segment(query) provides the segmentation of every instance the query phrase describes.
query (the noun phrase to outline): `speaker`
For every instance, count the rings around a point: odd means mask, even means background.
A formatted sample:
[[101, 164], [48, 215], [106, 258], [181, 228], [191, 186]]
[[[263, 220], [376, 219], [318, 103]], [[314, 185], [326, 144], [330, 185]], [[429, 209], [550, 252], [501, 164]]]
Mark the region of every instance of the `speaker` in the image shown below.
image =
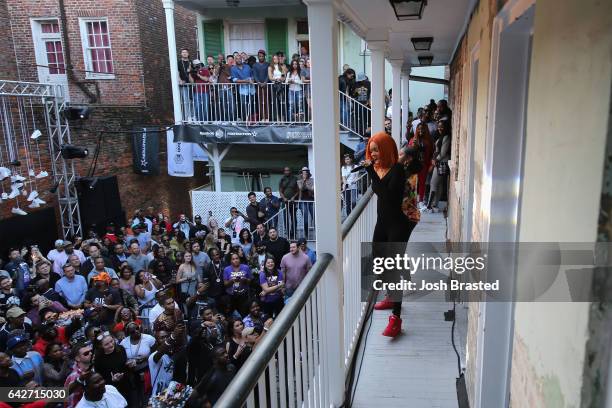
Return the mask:
[[105, 177], [81, 178], [76, 182], [82, 224], [85, 231], [95, 225], [96, 227], [96, 232], [101, 233], [104, 231], [104, 226], [111, 221], [118, 225], [123, 225], [125, 222], [125, 214], [122, 208], [116, 176], [107, 176]]

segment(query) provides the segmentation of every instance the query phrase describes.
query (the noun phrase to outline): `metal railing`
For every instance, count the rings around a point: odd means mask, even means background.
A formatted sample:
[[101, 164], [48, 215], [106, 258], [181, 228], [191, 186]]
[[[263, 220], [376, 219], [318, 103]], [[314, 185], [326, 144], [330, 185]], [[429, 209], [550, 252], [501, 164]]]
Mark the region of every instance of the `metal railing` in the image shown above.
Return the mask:
[[[325, 253], [319, 255], [317, 260], [268, 332], [239, 371], [216, 404], [215, 408], [260, 407], [289, 407], [294, 408], [304, 406], [329, 407], [331, 403], [328, 386], [330, 376], [342, 373], [330, 373], [327, 365], [321, 340], [334, 333], [325, 333], [325, 319], [321, 280], [332, 260], [332, 255]], [[372, 192], [368, 190], [342, 225], [344, 287], [341, 296], [343, 300], [343, 311], [345, 367], [345, 375], [349, 368], [364, 318], [367, 304], [362, 301], [360, 267], [361, 257], [361, 242], [370, 240], [374, 226], [376, 201]]]
[[[241, 126], [264, 125], [306, 125], [311, 123], [312, 117], [310, 83], [298, 84], [279, 83], [258, 84], [218, 83], [205, 84], [191, 83], [180, 86], [181, 107], [183, 114], [183, 122], [189, 124], [232, 124]], [[371, 121], [371, 108], [342, 92], [339, 92], [340, 124], [342, 128], [358, 135], [363, 136]]]

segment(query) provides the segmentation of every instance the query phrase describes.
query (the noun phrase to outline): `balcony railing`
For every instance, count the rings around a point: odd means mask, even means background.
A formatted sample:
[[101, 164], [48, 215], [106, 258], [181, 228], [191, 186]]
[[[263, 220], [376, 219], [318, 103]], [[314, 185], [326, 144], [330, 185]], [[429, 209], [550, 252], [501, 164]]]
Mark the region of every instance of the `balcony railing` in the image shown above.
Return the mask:
[[[241, 84], [231, 83], [197, 84], [180, 85], [181, 106], [183, 114], [183, 123], [192, 124], [231, 124], [241, 126], [268, 125], [307, 125], [311, 123], [312, 116], [311, 101], [311, 87], [309, 83], [303, 84], [270, 83], [264, 84]], [[363, 135], [370, 124], [371, 111], [368, 106], [359, 102], [343, 92], [339, 92], [340, 119], [339, 124], [343, 129], [358, 135]]]

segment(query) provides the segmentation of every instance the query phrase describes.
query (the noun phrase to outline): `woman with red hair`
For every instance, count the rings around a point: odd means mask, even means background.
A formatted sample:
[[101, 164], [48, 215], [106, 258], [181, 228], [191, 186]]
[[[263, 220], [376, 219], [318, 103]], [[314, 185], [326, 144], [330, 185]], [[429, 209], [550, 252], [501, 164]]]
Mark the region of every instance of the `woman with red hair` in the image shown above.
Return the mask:
[[[386, 132], [378, 132], [370, 138], [366, 147], [366, 159], [363, 163], [372, 181], [372, 188], [378, 199], [377, 206], [377, 220], [372, 240], [374, 257], [395, 257], [395, 254], [403, 254], [406, 248], [406, 244], [416, 223], [408, 218], [402, 210], [402, 205], [406, 180], [406, 173], [403, 165], [398, 162], [398, 151], [394, 140]], [[392, 309], [392, 314], [389, 318], [389, 323], [383, 333], [384, 336], [393, 337], [397, 336], [401, 330], [401, 291], [387, 292], [385, 299], [375, 305], [376, 310]], [[397, 275], [391, 275], [391, 271], [386, 271], [383, 275], [383, 279], [388, 282], [399, 282]], [[409, 279], [409, 272], [405, 279]]]
[[426, 207], [424, 202], [426, 187], [427, 177], [433, 166], [432, 161], [434, 149], [433, 140], [429, 131], [429, 126], [425, 123], [418, 123], [415, 133], [408, 143], [409, 147], [413, 148], [419, 151], [421, 156], [423, 167], [418, 175], [418, 185], [417, 189], [418, 193], [419, 203], [421, 207]]

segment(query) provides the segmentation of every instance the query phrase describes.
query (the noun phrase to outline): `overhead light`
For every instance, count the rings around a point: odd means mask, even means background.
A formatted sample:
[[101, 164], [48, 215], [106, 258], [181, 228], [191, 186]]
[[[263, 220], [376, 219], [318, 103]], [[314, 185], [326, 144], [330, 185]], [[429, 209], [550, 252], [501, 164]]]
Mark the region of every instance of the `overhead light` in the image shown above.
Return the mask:
[[422, 37], [418, 38], [411, 38], [411, 41], [416, 52], [417, 51], [429, 51], [431, 47], [431, 45], [433, 41], [433, 37]]
[[69, 120], [78, 120], [87, 119], [90, 114], [90, 108], [86, 106], [82, 107], [77, 107], [69, 106], [64, 109], [64, 117]]
[[238, 7], [240, 2], [239, 0], [226, 0], [226, 5], [229, 7]]
[[425, 66], [428, 65], [432, 65], [433, 59], [434, 57], [431, 55], [426, 55], [424, 56], [418, 56], [418, 60], [420, 64], [421, 65]]
[[76, 146], [67, 144], [61, 146], [61, 154], [64, 159], [70, 159], [83, 158], [87, 157], [88, 153], [88, 149], [84, 147]]
[[427, 0], [389, 0], [394, 10], [396, 16], [399, 21], [410, 20], [418, 20], [422, 18], [423, 10], [427, 3]]

